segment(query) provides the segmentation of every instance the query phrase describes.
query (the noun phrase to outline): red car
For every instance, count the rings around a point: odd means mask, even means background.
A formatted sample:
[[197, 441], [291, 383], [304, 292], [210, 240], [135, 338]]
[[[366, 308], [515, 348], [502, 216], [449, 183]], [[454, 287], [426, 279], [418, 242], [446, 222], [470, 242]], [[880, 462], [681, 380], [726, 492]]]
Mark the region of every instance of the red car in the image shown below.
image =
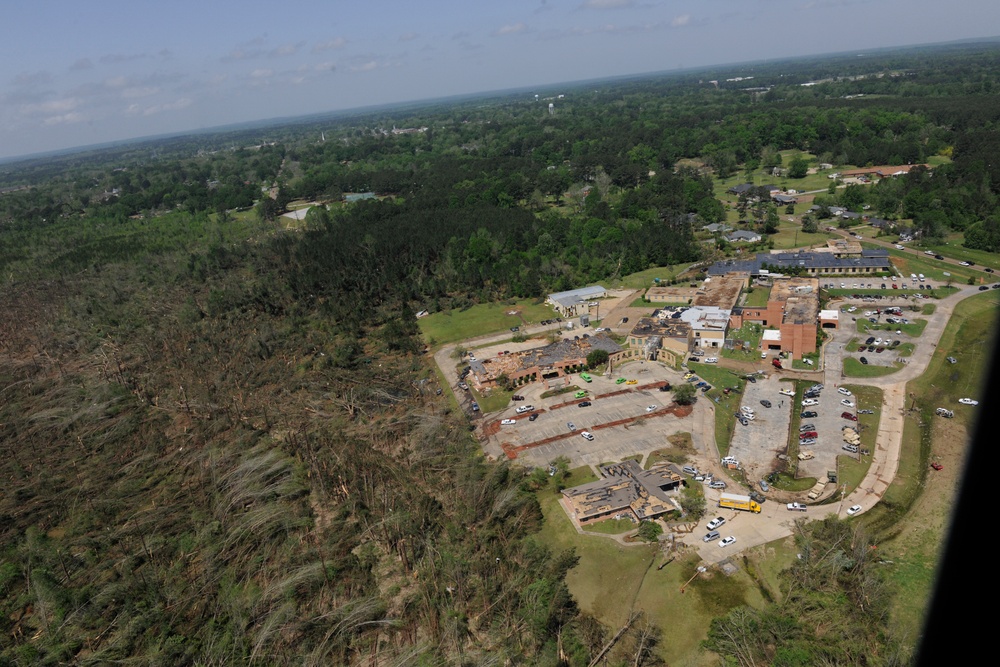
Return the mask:
[[841, 414], [842, 418], [848, 419], [852, 421], [857, 421], [857, 417], [853, 414], [845, 411]]
[[943, 469], [943, 465], [937, 462], [933, 462], [932, 464], [931, 462], [931, 466], [934, 470], [939, 471]]
[[818, 433], [814, 431], [808, 431], [800, 434], [800, 439], [814, 438], [818, 437]]

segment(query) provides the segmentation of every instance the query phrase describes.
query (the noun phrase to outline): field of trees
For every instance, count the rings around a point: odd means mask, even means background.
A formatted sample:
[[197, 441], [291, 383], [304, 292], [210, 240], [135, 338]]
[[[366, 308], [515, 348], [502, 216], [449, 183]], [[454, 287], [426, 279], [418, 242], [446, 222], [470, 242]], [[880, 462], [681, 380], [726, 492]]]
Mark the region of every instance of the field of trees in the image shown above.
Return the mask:
[[[960, 231], [971, 249], [999, 252], [1000, 47], [974, 45], [748, 67], [765, 92], [740, 90], [715, 71], [594, 83], [570, 90], [554, 116], [530, 100], [509, 96], [316, 119], [282, 126], [178, 138], [0, 165], [0, 630], [0, 665], [55, 664], [590, 664], [617, 631], [578, 608], [566, 579], [578, 557], [536, 537], [544, 521], [531, 471], [482, 459], [468, 416], [440, 397], [415, 312], [441, 313], [516, 299], [531, 304], [547, 292], [637, 275], [673, 278], [676, 269], [726, 254], [700, 228], [731, 213], [716, 195], [719, 180], [766, 167], [789, 168], [789, 183], [814, 160], [838, 165], [941, 163], [863, 188], [833, 190], [821, 203], [867, 205], [875, 215], [912, 222], [928, 243]], [[872, 564], [865, 530], [827, 521], [799, 531], [805, 558], [784, 573], [781, 601], [719, 610], [689, 664], [720, 654], [730, 664], [899, 664], [909, 655], [885, 620], [893, 590]], [[635, 625], [607, 654], [611, 664], [657, 665], [663, 657], [648, 623]], [[736, 226], [781, 235], [772, 205], [756, 202]], [[291, 229], [278, 218], [293, 200], [316, 202], [302, 225]], [[753, 643], [734, 641], [750, 627], [765, 629]], [[344, 205], [344, 193], [376, 194], [375, 198]], [[392, 126], [429, 128], [405, 136], [387, 133]]]

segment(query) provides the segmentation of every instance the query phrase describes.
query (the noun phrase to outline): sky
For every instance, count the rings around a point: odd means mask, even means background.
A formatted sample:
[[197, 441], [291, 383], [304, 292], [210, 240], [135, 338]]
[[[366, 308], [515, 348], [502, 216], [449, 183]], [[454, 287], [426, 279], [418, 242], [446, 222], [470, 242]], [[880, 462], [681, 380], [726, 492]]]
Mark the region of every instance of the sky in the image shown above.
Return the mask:
[[481, 0], [91, 0], [34, 0], [5, 3], [0, 23], [0, 158], [147, 136], [204, 129], [233, 123], [456, 95], [719, 64], [986, 37], [1000, 35], [1000, 3], [996, 0]]

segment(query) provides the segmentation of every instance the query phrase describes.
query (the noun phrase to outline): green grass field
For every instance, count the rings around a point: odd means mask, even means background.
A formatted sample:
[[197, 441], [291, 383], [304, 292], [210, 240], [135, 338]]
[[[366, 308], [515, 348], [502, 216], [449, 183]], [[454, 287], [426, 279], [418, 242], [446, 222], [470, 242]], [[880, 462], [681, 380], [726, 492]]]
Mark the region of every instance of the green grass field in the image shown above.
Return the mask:
[[744, 293], [746, 294], [745, 300], [743, 305], [746, 307], [766, 307], [770, 295], [771, 289], [770, 287], [765, 287], [757, 286]]
[[[432, 314], [418, 320], [418, 325], [425, 340], [434, 347], [492, 333], [505, 331], [511, 327], [537, 323], [542, 320], [553, 318], [555, 314], [551, 307], [543, 303], [536, 303], [532, 299], [499, 303], [479, 304], [464, 310], [455, 309]], [[520, 311], [520, 316], [507, 314], [513, 311]]]
[[[927, 320], [921, 319], [912, 320], [907, 324], [892, 324], [881, 322], [877, 324], [873, 324], [862, 317], [856, 323], [856, 330], [860, 333], [867, 335], [871, 332], [884, 331], [893, 332], [897, 330], [901, 331], [907, 335], [913, 337], [917, 337], [921, 336], [927, 324]], [[907, 315], [904, 310], [904, 317]]]
[[867, 378], [880, 377], [897, 372], [903, 365], [899, 363], [894, 363], [893, 366], [885, 366], [869, 364], [865, 365], [853, 357], [848, 357], [844, 359], [843, 370], [845, 376], [853, 378]]
[[813, 233], [802, 232], [801, 224], [787, 221], [787, 214], [782, 213], [782, 219], [779, 225], [777, 233], [768, 237], [773, 241], [775, 249], [788, 249], [823, 244], [835, 235], [824, 231]]
[[[972, 262], [980, 268], [987, 267], [1000, 271], [1000, 255], [981, 250], [966, 248], [962, 244], [962, 235], [958, 234], [958, 238], [949, 240], [942, 244], [937, 245], [921, 246], [948, 258]], [[987, 280], [992, 279], [986, 275]]]
[[616, 284], [626, 288], [639, 289], [654, 286], [654, 279], [658, 278], [663, 282], [667, 282], [676, 277], [686, 270], [692, 263], [679, 264], [663, 267], [656, 267], [645, 270], [622, 277]]
[[[950, 278], [944, 273], [950, 273], [951, 281], [956, 284], [966, 284], [968, 278], [973, 277], [977, 280], [981, 277], [985, 279], [990, 275], [971, 267], [965, 267], [946, 264], [925, 255], [916, 255], [912, 253], [889, 248], [888, 250], [893, 266], [905, 276], [922, 273], [929, 279], [941, 282], [947, 282]], [[879, 247], [872, 244], [862, 243], [863, 246], [868, 248]]]
[[728, 339], [746, 341], [747, 343], [743, 350], [732, 349], [732, 350], [723, 348], [720, 353], [722, 357], [747, 361], [752, 361], [759, 360], [759, 347], [764, 328], [763, 326], [757, 323], [747, 322], [741, 328], [731, 330], [727, 335]]

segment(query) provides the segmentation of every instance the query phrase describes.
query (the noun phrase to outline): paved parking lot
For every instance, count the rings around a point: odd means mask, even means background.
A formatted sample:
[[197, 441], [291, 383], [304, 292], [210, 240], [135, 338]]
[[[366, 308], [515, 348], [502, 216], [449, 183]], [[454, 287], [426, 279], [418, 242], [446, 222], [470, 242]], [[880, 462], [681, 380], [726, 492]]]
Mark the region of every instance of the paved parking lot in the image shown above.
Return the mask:
[[[793, 387], [792, 383], [779, 381], [780, 373], [771, 373], [763, 378], [758, 377], [757, 383], [746, 383], [741, 406], [748, 406], [754, 410], [756, 418], [744, 427], [737, 421], [730, 447], [730, 454], [739, 460], [748, 480], [757, 481], [776, 468], [779, 460], [775, 457], [784, 450], [786, 444], [792, 406], [792, 398], [779, 394], [780, 390]], [[767, 409], [759, 402], [763, 399], [770, 401], [773, 407]]]
[[[540, 416], [533, 422], [521, 415], [514, 425], [501, 426], [499, 433], [491, 436], [485, 446], [487, 453], [498, 458], [504, 457], [504, 444], [515, 448], [528, 447], [517, 452], [517, 459], [527, 465], [546, 465], [558, 456], [568, 456], [572, 466], [591, 465], [620, 460], [632, 455], [647, 453], [667, 446], [666, 437], [675, 433], [694, 430], [693, 416], [680, 417], [665, 412], [672, 400], [672, 394], [643, 386], [665, 381], [675, 384], [682, 379], [679, 374], [657, 363], [632, 362], [620, 368], [614, 375], [603, 377], [594, 375], [592, 383], [586, 383], [574, 375], [571, 384], [587, 389], [591, 406], [582, 408], [577, 405], [572, 392], [544, 399], [539, 396], [545, 389], [539, 386], [527, 388], [524, 393], [527, 404], [533, 405]], [[514, 418], [518, 403], [514, 403], [500, 414], [490, 415], [491, 419]], [[615, 384], [619, 377], [638, 380], [638, 385]], [[595, 440], [588, 441], [578, 434], [584, 430], [592, 431]], [[536, 446], [530, 445], [557, 436], [567, 436]], [[623, 420], [624, 424], [607, 427], [603, 425]], [[656, 406], [655, 410], [647, 413], [647, 406]], [[576, 430], [571, 431], [567, 423], [572, 423]]]

